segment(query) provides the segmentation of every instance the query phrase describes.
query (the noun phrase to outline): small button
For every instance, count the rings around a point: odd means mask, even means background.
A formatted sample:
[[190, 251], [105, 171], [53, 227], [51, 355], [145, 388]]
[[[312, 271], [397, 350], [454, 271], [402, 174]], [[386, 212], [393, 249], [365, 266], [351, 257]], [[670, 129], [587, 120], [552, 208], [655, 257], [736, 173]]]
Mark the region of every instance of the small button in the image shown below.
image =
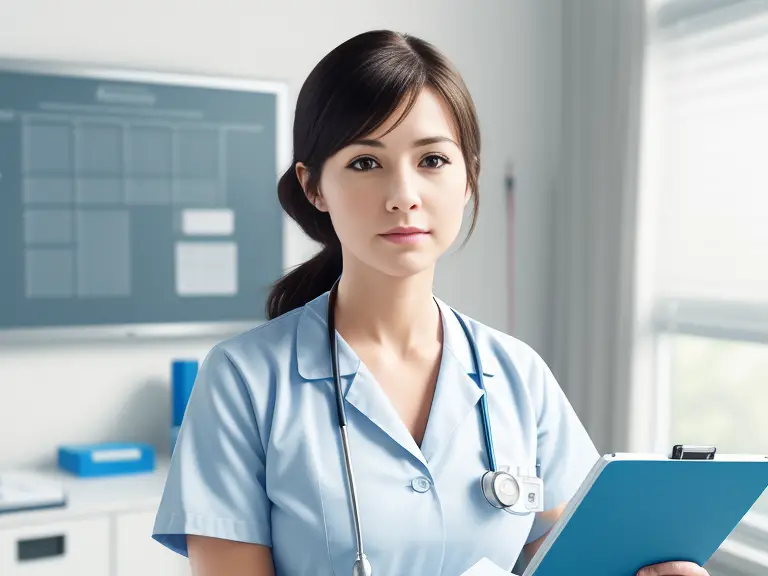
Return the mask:
[[427, 478], [419, 477], [412, 480], [411, 485], [413, 489], [417, 492], [422, 493], [429, 491], [430, 487], [430, 482]]

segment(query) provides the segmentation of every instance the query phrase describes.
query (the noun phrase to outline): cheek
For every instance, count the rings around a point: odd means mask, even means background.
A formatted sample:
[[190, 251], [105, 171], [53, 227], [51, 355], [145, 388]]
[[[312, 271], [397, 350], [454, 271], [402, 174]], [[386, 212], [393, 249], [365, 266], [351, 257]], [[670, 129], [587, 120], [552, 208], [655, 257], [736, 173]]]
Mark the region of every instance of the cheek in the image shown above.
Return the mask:
[[460, 227], [467, 207], [466, 194], [466, 185], [465, 180], [456, 179], [441, 189], [435, 200], [434, 214], [439, 219], [442, 226], [446, 228], [446, 232], [455, 233]]
[[448, 238], [445, 239], [447, 243], [451, 243], [457, 236], [460, 233], [465, 212], [463, 196], [460, 201], [451, 202], [450, 205], [446, 206], [441, 216], [442, 225]]
[[375, 224], [375, 216], [378, 209], [373, 195], [356, 190], [343, 190], [337, 189], [328, 199], [327, 204], [336, 232], [342, 240], [352, 240], [370, 231]]

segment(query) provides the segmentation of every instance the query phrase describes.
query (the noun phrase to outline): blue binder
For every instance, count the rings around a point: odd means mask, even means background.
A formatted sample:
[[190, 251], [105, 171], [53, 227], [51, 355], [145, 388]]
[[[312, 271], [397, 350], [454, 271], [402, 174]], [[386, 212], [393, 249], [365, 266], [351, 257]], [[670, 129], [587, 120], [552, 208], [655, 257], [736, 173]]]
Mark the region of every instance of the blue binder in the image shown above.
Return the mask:
[[522, 576], [562, 576], [566, 574], [587, 573], [591, 576], [634, 576], [642, 566], [672, 560], [682, 560], [704, 565], [768, 487], [768, 456], [715, 455], [712, 459], [679, 460], [659, 455], [610, 454], [598, 460], [577, 494], [571, 501]]

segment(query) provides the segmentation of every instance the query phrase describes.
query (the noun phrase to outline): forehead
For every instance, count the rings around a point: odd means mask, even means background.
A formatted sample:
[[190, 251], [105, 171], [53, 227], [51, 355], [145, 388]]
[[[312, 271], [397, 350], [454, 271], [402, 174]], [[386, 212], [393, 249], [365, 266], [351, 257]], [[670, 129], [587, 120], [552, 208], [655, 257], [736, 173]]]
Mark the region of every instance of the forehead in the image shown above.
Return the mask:
[[424, 88], [418, 96], [413, 106], [406, 116], [402, 117], [406, 103], [402, 103], [394, 113], [381, 126], [367, 137], [393, 143], [401, 140], [407, 140], [409, 144], [412, 140], [423, 137], [442, 136], [450, 137], [458, 142], [458, 136], [453, 115], [449, 106], [441, 96], [431, 88]]

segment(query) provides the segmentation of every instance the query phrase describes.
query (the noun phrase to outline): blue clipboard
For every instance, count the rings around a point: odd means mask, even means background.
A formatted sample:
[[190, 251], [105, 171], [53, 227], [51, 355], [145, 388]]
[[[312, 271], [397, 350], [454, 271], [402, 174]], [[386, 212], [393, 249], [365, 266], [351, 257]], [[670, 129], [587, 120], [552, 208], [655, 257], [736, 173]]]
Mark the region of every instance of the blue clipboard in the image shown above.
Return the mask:
[[525, 570], [523, 576], [559, 576], [586, 571], [592, 576], [634, 576], [642, 566], [672, 560], [682, 560], [704, 565], [768, 487], [768, 456], [713, 454], [706, 459], [676, 459], [663, 455], [613, 454], [603, 456], [595, 465]]

